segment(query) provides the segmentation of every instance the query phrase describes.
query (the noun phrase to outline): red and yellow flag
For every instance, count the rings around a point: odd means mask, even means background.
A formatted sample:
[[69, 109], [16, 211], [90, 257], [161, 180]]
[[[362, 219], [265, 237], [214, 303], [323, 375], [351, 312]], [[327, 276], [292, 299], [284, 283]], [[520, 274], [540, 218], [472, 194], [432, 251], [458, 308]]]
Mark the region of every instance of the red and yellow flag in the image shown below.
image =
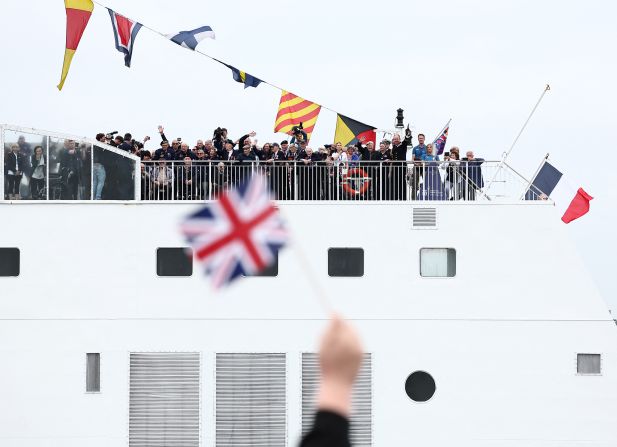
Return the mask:
[[275, 132], [290, 133], [293, 127], [302, 123], [303, 129], [307, 134], [309, 140], [319, 114], [321, 106], [306, 100], [293, 94], [283, 90], [282, 92], [274, 129]]
[[62, 89], [70, 67], [72, 59], [75, 53], [81, 38], [91, 16], [94, 6], [92, 0], [65, 0], [65, 4], [67, 20], [66, 33], [66, 45], [61, 80], [58, 86], [59, 91]]

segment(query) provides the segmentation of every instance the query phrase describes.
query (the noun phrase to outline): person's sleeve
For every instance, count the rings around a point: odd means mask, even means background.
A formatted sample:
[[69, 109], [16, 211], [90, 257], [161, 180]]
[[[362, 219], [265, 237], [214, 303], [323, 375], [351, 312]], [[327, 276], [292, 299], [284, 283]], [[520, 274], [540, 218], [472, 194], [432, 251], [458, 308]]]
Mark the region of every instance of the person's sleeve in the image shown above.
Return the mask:
[[301, 440], [300, 447], [350, 447], [351, 445], [349, 438], [349, 421], [344, 417], [335, 413], [327, 411], [317, 411], [312, 430]]
[[165, 132], [161, 132], [160, 134], [161, 138], [161, 142], [166, 141], [168, 141], [164, 133]]
[[243, 148], [245, 140], [250, 136], [247, 134], [245, 135], [243, 135], [238, 141], [238, 147], [241, 151]]

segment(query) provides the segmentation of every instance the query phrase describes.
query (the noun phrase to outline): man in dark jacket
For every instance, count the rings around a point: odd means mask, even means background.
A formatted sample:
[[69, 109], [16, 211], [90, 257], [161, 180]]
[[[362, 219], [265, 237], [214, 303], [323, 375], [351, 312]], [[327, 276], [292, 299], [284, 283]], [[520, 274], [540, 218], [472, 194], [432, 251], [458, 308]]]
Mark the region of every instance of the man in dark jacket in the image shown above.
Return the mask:
[[168, 140], [161, 141], [161, 147], [154, 152], [153, 160], [163, 160], [170, 161], [174, 160], [175, 156], [173, 149], [171, 149]]
[[11, 151], [6, 154], [5, 158], [4, 169], [8, 184], [6, 198], [9, 200], [20, 200], [19, 189], [24, 172], [29, 166], [27, 159], [20, 151], [20, 146], [14, 143], [11, 147]]
[[381, 161], [383, 160], [383, 156], [381, 152], [375, 150], [374, 144], [371, 140], [365, 146], [361, 146], [363, 141], [359, 141], [356, 145], [360, 154], [361, 154], [362, 160], [360, 167], [367, 173], [370, 180], [369, 193], [368, 198], [371, 200], [377, 200], [380, 196], [380, 187], [379, 189], [380, 181]]
[[399, 134], [395, 134], [392, 140], [392, 159], [391, 186], [392, 200], [407, 200], [407, 164], [406, 160], [408, 147], [411, 143], [412, 139], [411, 129], [407, 128], [405, 132], [405, 138], [402, 142]]
[[466, 157], [461, 160], [460, 169], [462, 172], [464, 180], [465, 198], [467, 200], [475, 200], [476, 196], [476, 190], [480, 190], [484, 185], [481, 167], [485, 160], [481, 158], [475, 158], [473, 151], [467, 151]]
[[77, 150], [75, 141], [71, 140], [65, 140], [65, 147], [60, 156], [60, 171], [62, 179], [62, 192], [61, 196], [63, 200], [78, 200], [78, 189], [82, 173], [82, 161]]

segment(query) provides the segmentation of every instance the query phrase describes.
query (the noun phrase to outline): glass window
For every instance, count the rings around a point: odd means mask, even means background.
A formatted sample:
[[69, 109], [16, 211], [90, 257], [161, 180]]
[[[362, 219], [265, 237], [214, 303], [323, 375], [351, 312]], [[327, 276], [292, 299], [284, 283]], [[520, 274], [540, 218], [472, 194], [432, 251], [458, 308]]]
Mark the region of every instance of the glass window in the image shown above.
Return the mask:
[[0, 248], [0, 277], [15, 277], [19, 276], [20, 272], [20, 250], [17, 248]]
[[193, 250], [190, 248], [157, 248], [157, 275], [161, 277], [187, 277], [192, 275], [193, 269]]
[[91, 172], [91, 144], [69, 139], [50, 138], [49, 149], [49, 200], [91, 200], [91, 183], [92, 179]]
[[584, 375], [597, 375], [601, 374], [601, 354], [577, 354], [577, 374]]
[[422, 248], [420, 251], [420, 274], [424, 277], [454, 277], [456, 274], [456, 250], [451, 248]]
[[93, 147], [92, 186], [93, 199], [98, 200], [133, 200], [135, 197], [135, 185], [134, 178], [136, 167], [136, 161], [96, 145]]
[[6, 200], [43, 200], [47, 198], [47, 186], [46, 182], [48, 166], [48, 140], [47, 136], [18, 131], [6, 130], [4, 134], [4, 150], [3, 155], [5, 163], [4, 174], [4, 188]]
[[100, 353], [87, 353], [86, 386], [86, 392], [100, 392]]
[[361, 248], [330, 248], [328, 251], [328, 275], [331, 277], [362, 277], [364, 274], [364, 250]]
[[436, 390], [435, 382], [432, 376], [426, 372], [422, 371], [416, 371], [409, 375], [405, 383], [405, 391], [409, 398], [417, 402], [426, 402], [432, 398]]

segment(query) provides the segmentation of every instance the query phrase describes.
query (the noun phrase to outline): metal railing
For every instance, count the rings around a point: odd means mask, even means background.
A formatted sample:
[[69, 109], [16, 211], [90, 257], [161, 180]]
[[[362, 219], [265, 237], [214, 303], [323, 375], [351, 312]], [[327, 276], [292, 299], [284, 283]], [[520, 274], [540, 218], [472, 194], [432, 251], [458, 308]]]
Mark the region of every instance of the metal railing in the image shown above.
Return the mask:
[[[428, 162], [398, 161], [312, 161], [308, 160], [239, 162], [235, 161], [141, 161], [136, 156], [90, 139], [17, 126], [0, 125], [0, 146], [4, 149], [0, 161], [0, 201], [79, 201], [100, 200], [135, 201], [193, 201], [214, 200], [222, 193], [256, 173], [260, 173], [268, 184], [274, 198], [281, 201], [456, 201], [516, 202], [548, 198], [529, 191], [530, 182], [504, 162], [483, 160]], [[43, 165], [36, 156], [36, 151], [42, 152]], [[490, 185], [484, 185], [485, 179], [491, 179]]]
[[[263, 176], [276, 200], [327, 201], [519, 201], [529, 182], [508, 166], [496, 161], [424, 162], [368, 162], [358, 161], [336, 164], [331, 161], [286, 161], [266, 162], [202, 161], [150, 161], [141, 163], [141, 200], [150, 201], [175, 200], [179, 201], [214, 200], [222, 193], [256, 173]], [[484, 178], [496, 178], [490, 188], [485, 188]]]

